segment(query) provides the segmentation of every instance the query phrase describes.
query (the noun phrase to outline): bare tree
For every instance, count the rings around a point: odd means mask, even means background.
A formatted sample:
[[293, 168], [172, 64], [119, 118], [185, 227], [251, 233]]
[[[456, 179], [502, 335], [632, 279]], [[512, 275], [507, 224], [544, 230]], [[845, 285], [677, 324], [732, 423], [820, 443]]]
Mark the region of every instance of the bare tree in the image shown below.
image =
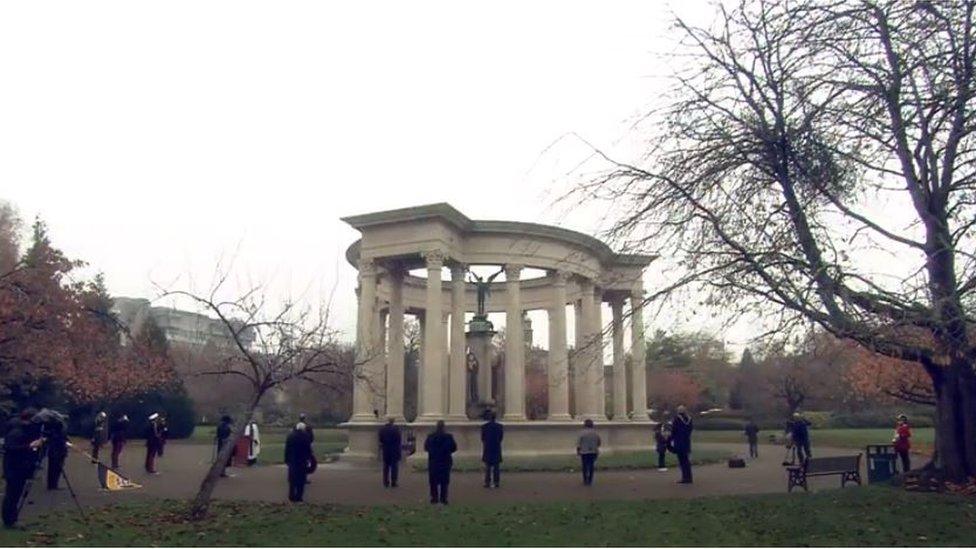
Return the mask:
[[234, 344], [223, 349], [223, 355], [212, 370], [196, 373], [205, 376], [232, 376], [245, 380], [250, 388], [246, 406], [229, 441], [222, 448], [204, 478], [190, 508], [190, 518], [196, 520], [206, 516], [214, 489], [246, 425], [252, 421], [255, 410], [269, 391], [291, 380], [302, 380], [320, 385], [334, 383], [336, 379], [351, 376], [357, 382], [364, 382], [355, 363], [349, 365], [350, 356], [338, 340], [338, 332], [331, 327], [328, 305], [314, 310], [289, 301], [278, 305], [271, 305], [258, 287], [228, 301], [219, 297], [227, 278], [226, 274], [219, 274], [211, 290], [204, 295], [188, 291], [164, 291], [162, 297], [182, 297], [193, 301], [206, 313], [220, 320]]
[[627, 248], [673, 258], [677, 274], [666, 285], [651, 290], [650, 301], [701, 291], [707, 304], [725, 309], [732, 319], [751, 317], [766, 321], [767, 336], [789, 338], [814, 326], [888, 356], [920, 363], [934, 382], [937, 408], [937, 462], [952, 480], [976, 475], [976, 346], [969, 330], [976, 298], [976, 260], [972, 230], [976, 222], [976, 168], [973, 61], [976, 54], [972, 0], [940, 3], [891, 0], [770, 2], [743, 0], [734, 11], [718, 5], [718, 23], [705, 29], [677, 20], [690, 63], [675, 76], [676, 88], [666, 106], [647, 115], [660, 131], [651, 135], [647, 154], [625, 163], [598, 151], [596, 156], [610, 165], [576, 189], [577, 198], [611, 200], [616, 216], [608, 234]]

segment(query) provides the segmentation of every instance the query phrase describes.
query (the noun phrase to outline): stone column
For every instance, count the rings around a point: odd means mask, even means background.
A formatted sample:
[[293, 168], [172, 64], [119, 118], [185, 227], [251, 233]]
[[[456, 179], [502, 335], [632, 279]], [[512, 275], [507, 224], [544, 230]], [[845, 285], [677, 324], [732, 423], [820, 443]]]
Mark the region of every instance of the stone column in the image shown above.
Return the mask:
[[419, 417], [424, 397], [424, 368], [426, 352], [426, 335], [427, 325], [426, 320], [427, 316], [425, 311], [421, 311], [416, 316], [419, 328], [419, 345], [417, 363], [417, 392], [416, 405], [417, 417]]
[[613, 420], [622, 421], [627, 419], [627, 386], [626, 365], [624, 353], [623, 312], [623, 298], [616, 297], [611, 301], [612, 315], [613, 366]]
[[644, 296], [642, 285], [638, 284], [632, 292], [630, 298], [632, 324], [631, 329], [632, 341], [631, 346], [632, 368], [632, 396], [633, 418], [643, 420], [648, 420], [647, 409], [646, 361], [646, 342], [644, 336], [644, 326], [642, 313]]
[[594, 386], [597, 380], [594, 347], [594, 329], [593, 284], [590, 280], [584, 279], [580, 283], [581, 293], [580, 306], [581, 320], [578, 324], [581, 330], [577, 350], [576, 371], [578, 388], [577, 395], [577, 415], [587, 418], [596, 419], [597, 411]]
[[441, 271], [445, 257], [444, 253], [438, 250], [432, 250], [423, 254], [427, 270], [427, 285], [426, 300], [423, 369], [423, 395], [419, 415], [425, 419], [440, 419], [444, 412], [444, 396], [441, 385], [443, 381], [444, 341], [441, 319], [442, 315], [442, 292]]
[[573, 368], [570, 391], [572, 391], [574, 404], [572, 412], [575, 417], [579, 418], [583, 416], [583, 411], [585, 407], [585, 398], [582, 394], [583, 380], [583, 370], [584, 354], [582, 353], [584, 337], [582, 300], [577, 299], [573, 301], [574, 311], [574, 337]]
[[[388, 304], [377, 302], [374, 318], [375, 323], [373, 332], [377, 350], [375, 367], [376, 375], [376, 384], [374, 388], [373, 403], [374, 416], [381, 418], [386, 414], [388, 389], [389, 387], [387, 379], [388, 365], [387, 332]], [[385, 304], [387, 308], [381, 308]]]
[[448, 414], [451, 419], [463, 420], [467, 419], [466, 400], [467, 373], [465, 329], [465, 309], [466, 283], [464, 279], [466, 271], [466, 265], [456, 264], [451, 267], [452, 285], [452, 302], [450, 332], [450, 370], [449, 409]]
[[596, 412], [597, 412], [595, 419], [606, 420], [606, 378], [604, 358], [603, 334], [604, 328], [602, 308], [602, 289], [594, 287], [593, 314], [592, 318], [593, 324], [592, 330], [594, 346], [593, 353], [596, 367], [593, 371], [596, 375], [593, 386]]
[[570, 382], [568, 366], [566, 311], [567, 297], [566, 284], [570, 274], [564, 271], [554, 273], [552, 285], [553, 289], [553, 299], [549, 312], [549, 352], [548, 375], [548, 419], [555, 421], [568, 420], [572, 419], [569, 413], [569, 398]]
[[520, 291], [520, 279], [521, 265], [510, 264], [505, 266], [507, 303], [506, 314], [505, 398], [505, 412], [504, 419], [510, 421], [519, 421], [525, 419], [525, 398], [524, 389], [525, 379], [522, 310]]
[[373, 259], [364, 258], [359, 260], [359, 303], [357, 319], [357, 360], [358, 366], [354, 375], [353, 400], [353, 415], [350, 421], [376, 421], [372, 412], [373, 408], [374, 388], [376, 381], [374, 368], [377, 351], [373, 335], [376, 304], [376, 285], [377, 271]]
[[403, 286], [404, 274], [402, 270], [393, 270], [390, 277], [391, 289], [387, 352], [387, 384], [386, 414], [402, 421], [404, 417], [404, 398], [405, 368]]

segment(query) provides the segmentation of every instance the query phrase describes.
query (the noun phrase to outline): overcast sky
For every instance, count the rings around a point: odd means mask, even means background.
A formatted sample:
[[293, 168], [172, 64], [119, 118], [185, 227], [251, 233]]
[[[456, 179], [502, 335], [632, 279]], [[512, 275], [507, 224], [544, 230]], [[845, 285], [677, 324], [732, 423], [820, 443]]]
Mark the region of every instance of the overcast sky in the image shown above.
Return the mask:
[[[576, 181], [566, 173], [588, 153], [571, 132], [603, 147], [620, 141], [634, 117], [663, 92], [676, 36], [668, 29], [672, 10], [698, 21], [710, 21], [711, 6], [703, 1], [572, 2], [133, 2], [3, 2], [0, 11], [0, 197], [14, 202], [27, 220], [40, 214], [58, 246], [103, 272], [114, 295], [154, 297], [153, 281], [171, 288], [206, 287], [218, 259], [234, 257], [235, 283], [264, 282], [279, 296], [291, 294], [313, 301], [335, 289], [335, 319], [351, 337], [355, 320], [355, 272], [342, 255], [359, 234], [340, 221], [340, 216], [446, 201], [470, 217], [552, 223], [589, 233], [599, 227], [596, 212], [553, 207], [553, 198]], [[732, 344], [741, 343], [744, 333], [732, 333]]]

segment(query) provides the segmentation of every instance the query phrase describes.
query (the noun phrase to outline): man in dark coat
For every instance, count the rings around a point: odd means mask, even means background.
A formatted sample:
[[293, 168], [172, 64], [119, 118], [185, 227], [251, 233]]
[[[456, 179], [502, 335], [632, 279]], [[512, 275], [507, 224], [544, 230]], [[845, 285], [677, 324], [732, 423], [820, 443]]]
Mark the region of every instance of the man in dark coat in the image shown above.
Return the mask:
[[677, 413], [672, 423], [672, 430], [671, 439], [672, 449], [677, 456], [681, 472], [681, 479], [678, 483], [685, 484], [690, 484], [693, 482], [691, 465], [690, 461], [691, 445], [691, 437], [693, 429], [693, 424], [692, 419], [684, 406], [677, 407]]
[[157, 412], [150, 415], [146, 431], [146, 451], [145, 470], [150, 474], [157, 474], [155, 462], [157, 456], [161, 455], [163, 441], [162, 426], [160, 420], [160, 416]]
[[390, 417], [385, 425], [379, 429], [378, 437], [383, 465], [383, 483], [384, 487], [397, 487], [398, 479], [398, 465], [402, 458], [402, 437], [400, 428], [395, 423], [395, 418]]
[[655, 425], [654, 430], [654, 434], [655, 448], [658, 455], [658, 471], [664, 472], [667, 471], [666, 462], [666, 457], [671, 430], [670, 424], [665, 422], [660, 422]]
[[810, 423], [799, 413], [794, 413], [791, 427], [792, 429], [792, 439], [799, 463], [804, 464], [811, 456], [811, 444], [809, 430]]
[[432, 504], [440, 503], [447, 505], [448, 489], [450, 479], [450, 475], [453, 464], [452, 454], [457, 450], [457, 445], [452, 435], [446, 432], [444, 421], [438, 420], [435, 431], [427, 436], [423, 447], [428, 454], [428, 472], [431, 500]]
[[492, 483], [496, 489], [500, 484], [500, 464], [502, 461], [502, 455], [503, 425], [496, 421], [496, 416], [493, 412], [489, 412], [487, 416], [487, 422], [481, 426], [481, 438], [483, 445], [483, 451], [482, 460], [485, 465], [484, 487], [488, 489]]
[[59, 490], [59, 483], [68, 451], [68, 440], [65, 423], [54, 418], [45, 425], [46, 437], [46, 441], [45, 445], [48, 459], [47, 470], [47, 490]]
[[744, 432], [747, 438], [749, 449], [750, 458], [758, 458], [758, 437], [759, 429], [756, 423], [751, 418], [744, 427]]
[[43, 442], [37, 427], [31, 420], [35, 413], [33, 409], [28, 408], [21, 413], [19, 417], [9, 423], [4, 439], [3, 473], [6, 483], [2, 507], [2, 520], [6, 528], [14, 528], [18, 519], [20, 501], [23, 496], [28, 480], [33, 478], [38, 460], [38, 450]]
[[129, 422], [127, 415], [123, 414], [112, 423], [110, 430], [110, 437], [112, 444], [112, 452], [111, 459], [112, 469], [119, 469], [119, 464], [120, 456], [124, 448], [127, 438]]
[[[216, 429], [215, 440], [217, 457], [221, 451], [229, 441], [232, 434], [232, 428], [233, 420], [229, 415], [224, 415]], [[228, 457], [225, 465], [225, 469], [221, 474], [222, 477], [227, 477], [226, 467], [230, 467], [232, 463], [233, 451]]]
[[91, 440], [91, 449], [92, 463], [97, 463], [100, 449], [108, 440], [108, 434], [107, 415], [104, 411], [100, 411], [95, 417], [94, 422], [93, 432]]
[[312, 447], [312, 442], [308, 434], [304, 423], [299, 422], [285, 440], [285, 460], [288, 470], [289, 500], [293, 502], [302, 502], [310, 463], [313, 454]]

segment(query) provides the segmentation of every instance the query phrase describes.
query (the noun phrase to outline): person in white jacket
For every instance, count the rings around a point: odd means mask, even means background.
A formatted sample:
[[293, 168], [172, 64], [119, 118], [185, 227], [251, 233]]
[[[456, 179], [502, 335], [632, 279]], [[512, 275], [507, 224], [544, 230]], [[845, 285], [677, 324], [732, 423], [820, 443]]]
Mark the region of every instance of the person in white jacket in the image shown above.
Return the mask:
[[257, 462], [261, 447], [259, 429], [256, 422], [253, 421], [245, 426], [244, 435], [249, 442], [247, 460], [249, 465], [253, 466]]

